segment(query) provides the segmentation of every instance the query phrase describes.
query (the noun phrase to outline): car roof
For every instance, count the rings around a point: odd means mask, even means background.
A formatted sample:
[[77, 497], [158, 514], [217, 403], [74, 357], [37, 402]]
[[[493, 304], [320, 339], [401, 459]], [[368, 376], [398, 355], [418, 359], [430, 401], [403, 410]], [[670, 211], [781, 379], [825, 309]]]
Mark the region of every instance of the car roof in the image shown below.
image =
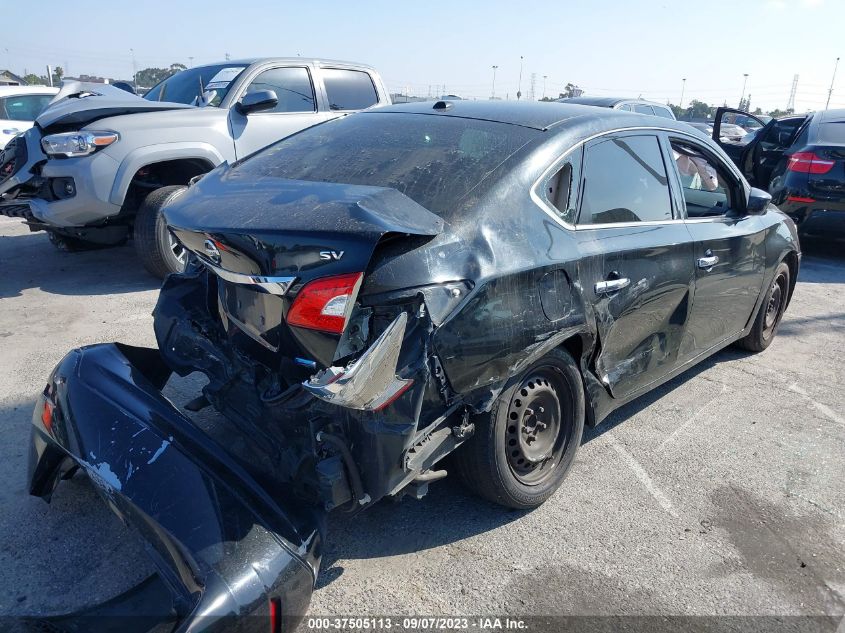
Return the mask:
[[31, 94], [47, 94], [51, 95], [57, 93], [59, 89], [57, 87], [41, 86], [25, 85], [23, 86], [0, 86], [0, 97], [4, 97]]
[[[598, 131], [619, 128], [644, 127], [669, 128], [685, 132], [688, 128], [671, 119], [611, 109], [601, 109], [587, 105], [553, 102], [523, 101], [486, 101], [457, 100], [453, 101], [431, 101], [392, 105], [375, 108], [356, 114], [356, 116], [392, 113], [402, 113], [454, 117], [489, 121], [522, 126], [539, 130], [547, 130], [567, 122], [575, 126], [593, 127]], [[446, 108], [435, 108], [435, 104], [448, 104]]]
[[356, 62], [331, 59], [300, 57], [262, 57], [260, 58], [244, 58], [232, 60], [224, 60], [196, 66], [194, 67], [203, 67], [224, 65], [241, 66], [246, 66], [269, 63], [292, 64], [313, 64], [319, 66], [331, 66], [335, 65], [344, 66], [351, 66], [374, 70], [373, 66]]

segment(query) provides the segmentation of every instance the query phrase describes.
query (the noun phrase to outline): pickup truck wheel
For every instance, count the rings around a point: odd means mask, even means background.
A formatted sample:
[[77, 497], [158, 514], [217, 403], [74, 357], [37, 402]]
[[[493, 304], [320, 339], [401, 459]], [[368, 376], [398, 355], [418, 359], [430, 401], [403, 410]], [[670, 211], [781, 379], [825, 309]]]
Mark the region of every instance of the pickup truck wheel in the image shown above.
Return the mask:
[[582, 436], [585, 416], [585, 398], [580, 373], [572, 357], [562, 350], [555, 350], [528, 368], [513, 385], [502, 392], [489, 412], [478, 416], [473, 420], [476, 429], [473, 437], [455, 453], [453, 462], [460, 477], [471, 490], [489, 500], [511, 508], [526, 509], [537, 507], [547, 500], [560, 486], [572, 464]]
[[145, 268], [156, 277], [163, 278], [168, 274], [182, 272], [185, 267], [187, 252], [173, 237], [167, 229], [161, 211], [165, 205], [177, 196], [186, 187], [179, 185], [159, 188], [147, 195], [136, 214], [134, 226], [134, 239], [136, 252]]
[[786, 262], [781, 262], [776, 270], [773, 281], [767, 292], [755, 318], [754, 324], [748, 335], [736, 342], [742, 348], [754, 352], [764, 351], [771, 343], [775, 335], [786, 307], [790, 286], [790, 270]]

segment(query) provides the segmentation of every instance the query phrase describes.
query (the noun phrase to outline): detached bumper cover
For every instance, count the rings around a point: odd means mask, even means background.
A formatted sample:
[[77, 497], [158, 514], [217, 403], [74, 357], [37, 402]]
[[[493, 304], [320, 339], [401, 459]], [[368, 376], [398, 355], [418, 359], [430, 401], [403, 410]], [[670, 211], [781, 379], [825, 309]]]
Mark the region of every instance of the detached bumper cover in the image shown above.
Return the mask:
[[57, 366], [34, 411], [29, 471], [30, 493], [48, 499], [62, 477], [77, 466], [85, 471], [108, 506], [145, 538], [158, 573], [137, 587], [103, 605], [78, 613], [49, 619], [58, 630], [113, 630], [117, 616], [120, 630], [181, 631], [268, 631], [271, 608], [281, 617], [282, 630], [292, 629], [306, 612], [319, 564], [322, 517], [308, 509], [282, 503], [277, 489], [272, 496], [224, 450], [182, 415], [160, 392], [170, 373], [156, 350], [107, 344], [72, 350]]

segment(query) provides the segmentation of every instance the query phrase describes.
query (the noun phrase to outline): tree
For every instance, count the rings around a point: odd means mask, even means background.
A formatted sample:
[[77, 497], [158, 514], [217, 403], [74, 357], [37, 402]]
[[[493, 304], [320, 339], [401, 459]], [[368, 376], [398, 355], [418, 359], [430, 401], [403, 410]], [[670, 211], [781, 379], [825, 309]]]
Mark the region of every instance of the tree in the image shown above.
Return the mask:
[[691, 102], [687, 112], [690, 119], [705, 119], [710, 117], [712, 108], [707, 103], [694, 99]]
[[146, 68], [137, 72], [135, 76], [135, 81], [138, 86], [151, 87], [166, 79], [180, 71], [187, 68], [184, 64], [178, 63], [173, 63], [167, 68]]
[[47, 82], [45, 77], [36, 75], [31, 72], [23, 77], [24, 81], [30, 85], [37, 85], [46, 84]]

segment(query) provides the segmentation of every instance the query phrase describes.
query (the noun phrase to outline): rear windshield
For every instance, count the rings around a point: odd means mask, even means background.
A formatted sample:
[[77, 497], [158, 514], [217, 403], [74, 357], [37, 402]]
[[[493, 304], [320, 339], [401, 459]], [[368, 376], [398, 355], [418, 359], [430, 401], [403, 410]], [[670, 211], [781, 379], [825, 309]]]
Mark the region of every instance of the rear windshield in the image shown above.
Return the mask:
[[822, 123], [819, 127], [818, 138], [818, 143], [822, 144], [845, 145], [845, 120], [841, 121], [834, 121]]
[[314, 127], [276, 143], [235, 165], [234, 169], [242, 174], [299, 180], [395, 188], [432, 212], [444, 215], [486, 176], [515, 152], [543, 132], [520, 126], [446, 116], [385, 113], [360, 113]]
[[227, 94], [233, 82], [244, 70], [246, 66], [227, 64], [198, 67], [180, 71], [163, 81], [159, 83], [144, 95], [144, 99], [154, 101], [162, 101], [193, 105], [198, 105], [203, 94], [207, 92], [205, 105], [217, 106]]

